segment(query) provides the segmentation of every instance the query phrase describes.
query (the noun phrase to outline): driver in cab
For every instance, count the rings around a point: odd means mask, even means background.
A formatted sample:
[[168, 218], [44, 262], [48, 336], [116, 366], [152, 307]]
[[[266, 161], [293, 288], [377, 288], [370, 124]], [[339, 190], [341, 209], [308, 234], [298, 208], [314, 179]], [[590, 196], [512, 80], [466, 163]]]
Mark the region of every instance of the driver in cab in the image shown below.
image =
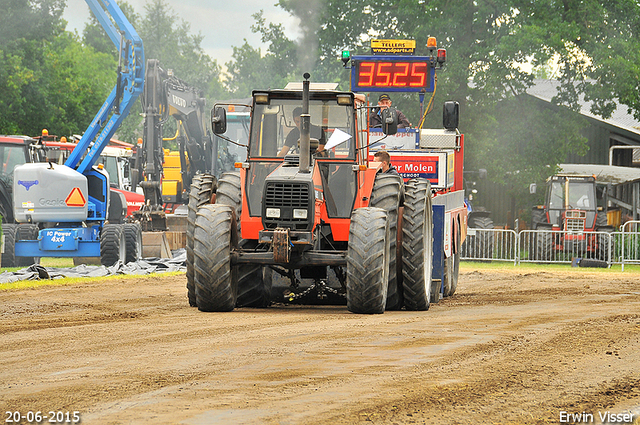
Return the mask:
[[[291, 130], [287, 136], [284, 144], [282, 148], [278, 153], [277, 157], [283, 157], [290, 152], [291, 148], [297, 148], [300, 137], [301, 115], [302, 111], [302, 107], [296, 107], [292, 113], [292, 117], [296, 125], [296, 127]], [[321, 127], [310, 124], [310, 137], [318, 140], [319, 142], [318, 148], [316, 151], [316, 156], [321, 156], [324, 152], [324, 147], [326, 143], [324, 132]]]

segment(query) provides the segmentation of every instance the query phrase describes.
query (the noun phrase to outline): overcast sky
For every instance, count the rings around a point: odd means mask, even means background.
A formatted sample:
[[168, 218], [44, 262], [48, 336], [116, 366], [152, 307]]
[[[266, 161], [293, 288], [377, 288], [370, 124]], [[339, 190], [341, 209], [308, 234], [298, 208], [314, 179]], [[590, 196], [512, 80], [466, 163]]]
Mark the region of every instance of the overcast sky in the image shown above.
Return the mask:
[[[267, 23], [283, 23], [288, 37], [297, 39], [297, 20], [293, 18], [284, 10], [274, 5], [276, 0], [164, 0], [180, 18], [190, 24], [192, 34], [202, 33], [204, 38], [201, 44], [206, 53], [222, 65], [231, 60], [232, 46], [240, 47], [246, 37], [251, 47], [264, 47], [260, 41], [260, 36], [251, 32], [250, 26], [255, 22], [251, 15], [263, 9]], [[67, 5], [63, 17], [68, 22], [67, 31], [77, 30], [80, 35], [91, 13], [87, 3], [83, 0], [67, 0]], [[127, 0], [138, 14], [144, 17], [146, 0]]]

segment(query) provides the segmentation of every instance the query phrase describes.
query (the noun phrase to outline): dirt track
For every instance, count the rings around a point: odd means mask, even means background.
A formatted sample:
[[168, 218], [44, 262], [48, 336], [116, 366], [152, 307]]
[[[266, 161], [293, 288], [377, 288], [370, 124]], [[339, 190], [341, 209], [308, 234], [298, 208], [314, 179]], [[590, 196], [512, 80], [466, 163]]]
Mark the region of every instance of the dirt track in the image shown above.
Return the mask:
[[617, 413], [640, 406], [640, 276], [632, 273], [597, 273], [582, 269], [569, 272], [541, 272], [478, 270], [463, 265], [457, 294], [431, 307], [430, 312], [393, 312], [372, 316], [353, 315], [342, 306], [320, 307], [278, 306], [262, 310], [241, 308], [231, 313], [205, 314], [187, 306], [185, 276], [111, 280], [99, 283], [0, 292], [0, 406], [6, 423], [7, 411], [78, 412], [84, 424], [468, 424], [564, 423], [564, 414], [590, 413], [597, 424], [606, 411]]

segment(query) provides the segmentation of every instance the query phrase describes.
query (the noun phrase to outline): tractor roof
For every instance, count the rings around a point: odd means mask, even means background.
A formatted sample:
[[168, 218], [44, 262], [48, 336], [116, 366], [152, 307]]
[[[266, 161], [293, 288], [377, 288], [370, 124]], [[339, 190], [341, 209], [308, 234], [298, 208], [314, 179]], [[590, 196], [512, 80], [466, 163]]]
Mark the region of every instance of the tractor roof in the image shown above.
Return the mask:
[[566, 175], [587, 175], [595, 177], [596, 181], [601, 184], [605, 184], [610, 183], [614, 185], [640, 181], [640, 168], [595, 164], [560, 164], [561, 172]]

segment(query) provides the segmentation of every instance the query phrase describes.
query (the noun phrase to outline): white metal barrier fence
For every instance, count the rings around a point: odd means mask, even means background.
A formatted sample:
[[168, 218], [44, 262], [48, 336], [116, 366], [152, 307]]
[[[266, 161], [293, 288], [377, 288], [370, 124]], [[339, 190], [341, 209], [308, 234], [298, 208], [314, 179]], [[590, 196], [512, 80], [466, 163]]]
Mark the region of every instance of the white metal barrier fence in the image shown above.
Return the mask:
[[577, 259], [592, 261], [605, 262], [609, 264], [621, 264], [624, 271], [624, 264], [640, 264], [640, 221], [627, 222], [620, 232], [576, 232], [533, 230], [524, 230], [517, 233], [513, 230], [497, 229], [481, 229], [469, 228], [466, 239], [461, 248], [461, 259], [479, 261], [507, 261], [516, 263], [523, 262], [548, 263], [571, 263]]
[[622, 266], [623, 271], [625, 264], [640, 264], [640, 233], [638, 232], [640, 229], [640, 221], [627, 221], [621, 228], [621, 232], [615, 234], [615, 240], [619, 241], [614, 252], [617, 256], [619, 252], [619, 257], [615, 257]]
[[517, 235], [514, 230], [496, 229], [485, 229], [467, 228], [467, 236], [461, 247], [461, 259], [468, 260], [486, 261], [490, 260], [501, 261], [511, 261], [517, 263], [518, 253]]
[[569, 263], [571, 263], [577, 259], [603, 261], [611, 265], [612, 240], [611, 232], [581, 232], [538, 230], [524, 230], [519, 233], [519, 262]]

